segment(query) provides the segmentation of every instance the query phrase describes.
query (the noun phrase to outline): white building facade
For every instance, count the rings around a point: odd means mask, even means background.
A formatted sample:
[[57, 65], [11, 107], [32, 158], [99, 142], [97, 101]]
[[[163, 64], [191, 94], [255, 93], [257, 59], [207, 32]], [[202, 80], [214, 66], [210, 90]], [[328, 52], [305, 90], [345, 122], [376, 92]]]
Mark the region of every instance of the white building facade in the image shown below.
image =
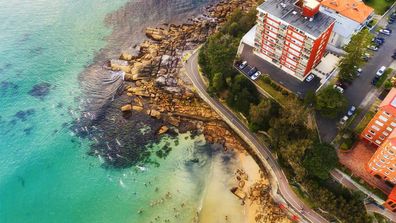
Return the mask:
[[330, 44], [338, 48], [341, 48], [346, 45], [350, 42], [352, 36], [360, 31], [367, 26], [369, 22], [373, 19], [374, 13], [373, 9], [365, 5], [362, 1], [358, 0], [325, 0], [321, 2], [320, 11], [325, 14], [336, 19], [336, 22], [329, 43]]

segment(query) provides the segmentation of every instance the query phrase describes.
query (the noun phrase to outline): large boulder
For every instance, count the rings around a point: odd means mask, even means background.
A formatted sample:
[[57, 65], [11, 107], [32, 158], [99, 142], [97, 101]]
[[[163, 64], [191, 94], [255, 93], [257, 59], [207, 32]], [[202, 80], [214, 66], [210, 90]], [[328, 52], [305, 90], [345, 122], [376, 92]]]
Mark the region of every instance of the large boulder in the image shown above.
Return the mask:
[[163, 76], [158, 77], [155, 81], [156, 85], [159, 86], [164, 86], [166, 83], [166, 78]]
[[166, 133], [169, 129], [167, 126], [163, 126], [159, 129], [158, 134], [162, 134]]
[[155, 118], [160, 119], [161, 117], [161, 113], [159, 111], [152, 109], [150, 110], [149, 111], [148, 109], [147, 114]]
[[132, 110], [140, 112], [144, 109], [143, 108], [142, 106], [132, 106]]
[[180, 119], [179, 119], [175, 117], [169, 117], [167, 121], [168, 121], [168, 123], [174, 126], [178, 127], [180, 124]]
[[132, 55], [125, 52], [121, 54], [120, 59], [123, 60], [128, 61], [132, 60]]
[[122, 112], [130, 112], [132, 109], [132, 105], [130, 104], [129, 104], [122, 106], [121, 109]]

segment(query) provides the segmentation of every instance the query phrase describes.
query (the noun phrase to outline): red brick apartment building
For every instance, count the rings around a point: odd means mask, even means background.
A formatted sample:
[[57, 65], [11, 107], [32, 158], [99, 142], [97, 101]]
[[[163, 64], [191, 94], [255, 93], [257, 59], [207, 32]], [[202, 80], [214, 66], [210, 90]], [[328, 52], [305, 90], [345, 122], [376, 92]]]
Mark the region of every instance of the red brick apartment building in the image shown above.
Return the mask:
[[[365, 141], [378, 148], [367, 164], [366, 169], [370, 174], [396, 185], [396, 130], [394, 130], [396, 126], [396, 88], [393, 88], [379, 106], [377, 112], [363, 131], [360, 137]], [[394, 187], [392, 191], [388, 196], [388, 200], [384, 204], [387, 208], [396, 213], [396, 187]]]
[[254, 50], [255, 54], [278, 67], [294, 77], [302, 81], [320, 61], [324, 54], [335, 23], [335, 19], [319, 11], [320, 3], [315, 0], [267, 0], [257, 8], [258, 12], [257, 27], [255, 39], [255, 46]]
[[390, 136], [393, 130], [396, 126], [396, 88], [393, 88], [379, 106], [378, 111], [366, 127], [361, 134], [361, 137], [370, 143], [377, 147], [383, 144], [386, 139]]

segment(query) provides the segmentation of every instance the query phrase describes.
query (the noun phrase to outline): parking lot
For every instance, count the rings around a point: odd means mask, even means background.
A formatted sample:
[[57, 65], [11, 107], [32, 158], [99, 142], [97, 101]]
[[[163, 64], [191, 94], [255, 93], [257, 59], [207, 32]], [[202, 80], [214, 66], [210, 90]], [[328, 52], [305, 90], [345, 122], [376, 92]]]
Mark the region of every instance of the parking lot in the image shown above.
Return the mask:
[[[374, 102], [366, 100], [375, 100], [376, 97], [370, 97], [369, 93], [370, 94], [374, 94], [376, 91], [376, 87], [372, 83], [375, 76], [380, 67], [385, 66], [387, 67], [395, 60], [391, 57], [396, 49], [396, 23], [387, 25], [389, 29], [393, 30], [393, 32], [390, 36], [373, 32], [377, 36], [385, 40], [383, 44], [379, 47], [378, 51], [371, 51], [369, 50], [372, 56], [362, 68], [362, 71], [359, 77], [356, 78], [349, 86], [345, 86], [344, 94], [348, 100], [349, 103], [348, 108], [352, 106], [358, 107], [363, 103], [368, 106]], [[322, 117], [318, 114], [317, 121], [319, 131], [323, 140], [327, 141], [331, 141], [336, 135], [338, 131], [337, 128], [337, 124], [339, 121], [345, 114], [342, 115], [333, 120], [327, 119]], [[389, 16], [386, 16], [382, 19], [387, 20]], [[358, 116], [363, 117], [364, 115], [363, 113]], [[369, 95], [368, 99], [365, 97]]]
[[317, 76], [309, 82], [303, 81], [298, 80], [272, 64], [255, 55], [251, 46], [245, 45], [243, 50], [241, 54], [241, 60], [248, 61], [248, 66], [241, 71], [246, 75], [249, 70], [253, 67], [255, 67], [263, 74], [269, 75], [271, 79], [287, 89], [301, 96], [303, 96], [306, 92], [311, 90], [314, 91], [320, 86], [320, 80]]

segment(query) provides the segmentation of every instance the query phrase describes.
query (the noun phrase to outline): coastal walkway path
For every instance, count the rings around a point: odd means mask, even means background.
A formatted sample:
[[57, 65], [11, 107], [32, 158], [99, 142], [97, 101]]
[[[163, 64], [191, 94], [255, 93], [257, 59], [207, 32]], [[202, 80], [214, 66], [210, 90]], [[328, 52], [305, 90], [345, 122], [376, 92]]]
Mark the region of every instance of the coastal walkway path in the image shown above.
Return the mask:
[[271, 184], [272, 190], [271, 189], [272, 196], [277, 203], [287, 206], [289, 211], [295, 215], [300, 217], [300, 222], [309, 222], [316, 223], [329, 222], [305, 204], [293, 191], [284, 173], [268, 148], [259, 142], [257, 138], [232, 112], [217, 99], [212, 97], [207, 93], [205, 84], [199, 72], [198, 63], [198, 50], [196, 50], [185, 63], [184, 66], [186, 73], [192, 82], [201, 98], [213, 108], [234, 131], [252, 148], [270, 175]]

